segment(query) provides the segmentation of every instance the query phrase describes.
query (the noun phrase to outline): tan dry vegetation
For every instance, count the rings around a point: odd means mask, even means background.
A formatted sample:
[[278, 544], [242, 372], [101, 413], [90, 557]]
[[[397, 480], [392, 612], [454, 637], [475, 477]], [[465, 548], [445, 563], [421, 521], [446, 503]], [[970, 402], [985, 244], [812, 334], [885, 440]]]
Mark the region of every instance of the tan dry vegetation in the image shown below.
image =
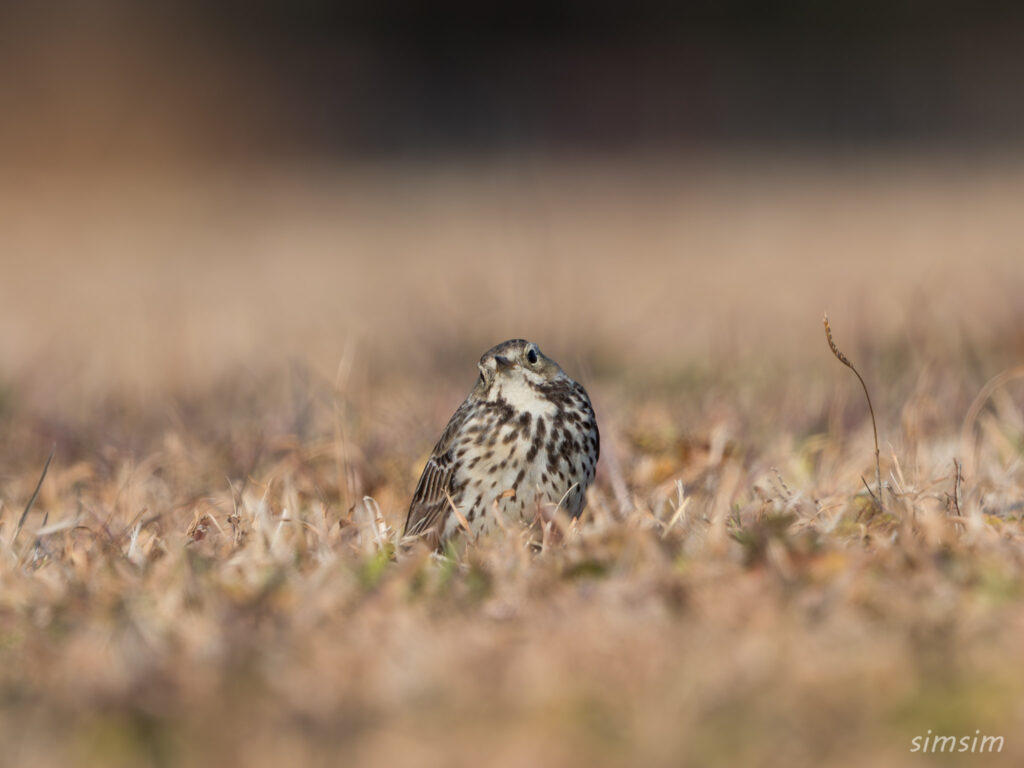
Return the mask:
[[[4, 186], [0, 304], [0, 739], [12, 764], [718, 765], [921, 765], [910, 739], [927, 733], [1004, 735], [1005, 749], [984, 764], [1018, 764], [1023, 757], [1024, 488], [1020, 313], [1023, 170], [1014, 164], [976, 168], [878, 163], [859, 167], [700, 165], [546, 167], [538, 164], [195, 176], [24, 179]], [[393, 551], [420, 463], [471, 381], [476, 355], [498, 339], [529, 335], [589, 387], [602, 426], [602, 463], [582, 526], [533, 555], [518, 535], [459, 549], [451, 560]], [[871, 428], [858, 383], [829, 353], [819, 319], [828, 308], [838, 343], [865, 376], [878, 410], [885, 511], [875, 510], [861, 480], [875, 476]], [[52, 444], [57, 453], [20, 534], [17, 526]]]

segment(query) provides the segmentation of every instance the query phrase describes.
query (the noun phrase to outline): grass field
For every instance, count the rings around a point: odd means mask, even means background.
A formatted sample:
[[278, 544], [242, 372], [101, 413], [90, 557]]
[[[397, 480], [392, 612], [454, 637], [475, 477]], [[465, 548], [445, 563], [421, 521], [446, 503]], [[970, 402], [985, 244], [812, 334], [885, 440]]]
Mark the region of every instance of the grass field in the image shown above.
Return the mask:
[[[856, 766], [1017, 765], [1024, 761], [1024, 217], [1024, 162], [875, 158], [870, 161], [729, 159], [545, 164], [539, 160], [372, 168], [117, 172], [76, 175], [15, 172], [0, 182], [0, 581], [0, 763], [15, 765], [424, 765]], [[589, 389], [602, 428], [602, 458], [582, 524], [533, 554], [521, 535], [459, 547], [453, 558], [394, 553], [410, 495], [432, 444], [473, 382], [478, 355], [498, 340], [530, 337]], [[864, 375], [877, 414], [883, 489], [877, 509], [871, 421], [859, 382], [828, 350], [821, 319], [827, 309], [838, 345]], [[933, 736], [1003, 737], [997, 754], [911, 752]], [[21, 521], [52, 447], [55, 454], [29, 513]]]

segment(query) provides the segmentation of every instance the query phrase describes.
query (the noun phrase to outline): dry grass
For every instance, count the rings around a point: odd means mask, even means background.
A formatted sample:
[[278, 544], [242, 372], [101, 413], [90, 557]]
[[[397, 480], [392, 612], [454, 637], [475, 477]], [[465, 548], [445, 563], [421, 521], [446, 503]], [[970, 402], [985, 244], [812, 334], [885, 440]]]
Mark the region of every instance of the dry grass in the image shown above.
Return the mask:
[[[0, 732], [6, 760], [23, 765], [755, 765], [920, 765], [932, 759], [908, 750], [925, 733], [1004, 735], [1002, 754], [951, 756], [949, 764], [1019, 764], [1024, 757], [1024, 645], [1024, 429], [1019, 312], [1022, 172], [1006, 170], [725, 171], [705, 168], [538, 171], [434, 169], [325, 178], [297, 175], [200, 185], [166, 179], [154, 187], [115, 178], [90, 196], [65, 179], [2, 194], [21, 218], [4, 233], [5, 277], [0, 296], [0, 589]], [[520, 535], [458, 548], [451, 558], [395, 554], [395, 540], [420, 463], [471, 379], [478, 352], [501, 338], [528, 334], [588, 385], [602, 426], [602, 463], [582, 527], [532, 555]], [[863, 483], [876, 472], [870, 419], [856, 382], [833, 361], [819, 326], [822, 308], [869, 386], [878, 416], [884, 513], [875, 507]], [[17, 526], [54, 443], [57, 452], [20, 534]]]

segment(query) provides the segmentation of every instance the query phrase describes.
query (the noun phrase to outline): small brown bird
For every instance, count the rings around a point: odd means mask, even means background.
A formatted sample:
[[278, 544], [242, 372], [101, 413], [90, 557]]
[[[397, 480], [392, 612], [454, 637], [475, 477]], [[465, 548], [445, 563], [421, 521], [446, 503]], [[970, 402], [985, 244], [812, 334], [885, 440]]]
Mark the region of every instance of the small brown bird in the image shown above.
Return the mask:
[[599, 453], [599, 431], [587, 392], [534, 344], [518, 338], [501, 343], [483, 354], [478, 365], [480, 374], [475, 387], [450, 420], [423, 471], [410, 504], [404, 535], [421, 538], [438, 549], [461, 528], [467, 528], [474, 537], [519, 520], [532, 524], [544, 504], [558, 505], [575, 518], [583, 511], [586, 490], [593, 480]]

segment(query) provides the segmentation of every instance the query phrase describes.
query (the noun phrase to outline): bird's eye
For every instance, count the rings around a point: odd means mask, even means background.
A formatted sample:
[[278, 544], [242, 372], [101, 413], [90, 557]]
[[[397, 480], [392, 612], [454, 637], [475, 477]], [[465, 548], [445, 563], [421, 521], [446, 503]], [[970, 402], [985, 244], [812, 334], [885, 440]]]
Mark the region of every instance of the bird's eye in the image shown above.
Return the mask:
[[532, 366], [538, 362], [538, 357], [537, 352], [534, 348], [530, 348], [527, 353], [527, 359]]

